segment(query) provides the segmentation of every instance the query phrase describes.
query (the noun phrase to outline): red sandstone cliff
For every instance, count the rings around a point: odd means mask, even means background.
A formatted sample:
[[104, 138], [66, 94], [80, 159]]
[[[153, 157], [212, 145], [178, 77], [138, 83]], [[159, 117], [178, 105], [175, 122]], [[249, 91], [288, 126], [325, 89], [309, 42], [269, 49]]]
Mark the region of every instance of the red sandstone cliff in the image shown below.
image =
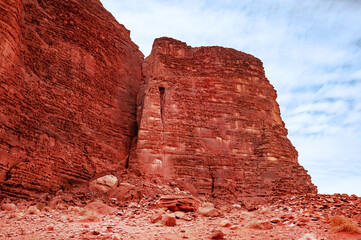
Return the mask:
[[239, 197], [246, 196], [263, 196], [313, 192], [317, 191], [307, 173], [297, 162], [298, 153], [287, 138], [287, 131], [281, 119], [275, 91], [265, 76], [261, 61], [250, 55], [231, 49], [216, 47], [191, 48], [184, 43], [170, 38], [160, 38], [155, 41], [152, 52], [142, 66], [143, 56], [136, 45], [130, 40], [129, 31], [119, 24], [102, 6], [99, 0], [52, 0], [46, 1], [24, 0], [2, 0], [0, 4], [0, 196], [28, 197], [37, 192], [51, 192], [83, 182], [106, 173], [116, 173], [128, 167], [139, 170], [148, 176], [153, 176], [177, 183], [183, 187], [197, 189], [198, 193]]
[[261, 196], [317, 192], [308, 174], [297, 162], [298, 154], [287, 137], [287, 131], [280, 115], [279, 107], [276, 101], [276, 92], [265, 76], [262, 62], [253, 56], [231, 49], [219, 47], [207, 47], [191, 48], [184, 43], [170, 38], [155, 39], [152, 52], [143, 65], [144, 84], [138, 97], [138, 121], [139, 129], [135, 153], [130, 162], [130, 168], [139, 169], [148, 175], [161, 177], [168, 181], [175, 181], [179, 184], [192, 184], [197, 188], [199, 193], [213, 194], [218, 196], [222, 194], [238, 196]]
[[90, 180], [95, 174], [124, 168], [132, 139], [136, 133], [135, 110], [136, 95], [141, 81], [141, 65], [143, 56], [136, 45], [130, 40], [129, 31], [119, 24], [103, 7], [99, 0], [44, 0], [40, 1], [30, 0], [1, 0], [0, 5], [0, 195], [25, 197], [39, 191], [54, 191], [72, 184]]

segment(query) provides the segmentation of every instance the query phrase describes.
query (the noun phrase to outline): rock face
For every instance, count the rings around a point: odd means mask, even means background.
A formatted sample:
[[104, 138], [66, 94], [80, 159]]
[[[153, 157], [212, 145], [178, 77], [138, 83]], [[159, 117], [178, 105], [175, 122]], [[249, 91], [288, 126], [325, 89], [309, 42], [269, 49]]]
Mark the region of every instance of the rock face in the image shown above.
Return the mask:
[[54, 0], [41, 1], [31, 0], [1, 0], [0, 6], [0, 196], [27, 197], [38, 191], [56, 191], [78, 182], [87, 181], [98, 174], [112, 170], [123, 169], [126, 165], [132, 140], [136, 132], [136, 97], [141, 81], [141, 67], [143, 56], [136, 45], [130, 40], [129, 31], [119, 24], [103, 7], [99, 0], [68, 0], [64, 1]]
[[[184, 43], [170, 38], [160, 38], [155, 41], [151, 55], [143, 62], [143, 55], [130, 39], [130, 33], [105, 10], [99, 0], [1, 0], [0, 8], [0, 196], [30, 197], [37, 192], [53, 192], [106, 175], [114, 174], [127, 168], [143, 172], [147, 176], [155, 176], [175, 183], [184, 190], [217, 196], [263, 196], [296, 193], [317, 192], [307, 173], [297, 162], [298, 153], [290, 142], [276, 102], [276, 92], [266, 78], [261, 61], [252, 56], [235, 50], [218, 47], [191, 48]], [[120, 186], [110, 194], [118, 195], [128, 188]]]
[[138, 98], [138, 133], [136, 145], [129, 164], [130, 168], [139, 169], [147, 175], [160, 177], [168, 181], [188, 182], [196, 186], [199, 193], [210, 194], [218, 196], [263, 196], [313, 192], [317, 191], [306, 171], [298, 163], [298, 154], [287, 137], [287, 131], [280, 115], [279, 107], [276, 101], [276, 92], [265, 76], [262, 62], [253, 56], [231, 49], [219, 47], [207, 47], [191, 48], [184, 43], [170, 38], [155, 39], [152, 51], [143, 64], [143, 83]]

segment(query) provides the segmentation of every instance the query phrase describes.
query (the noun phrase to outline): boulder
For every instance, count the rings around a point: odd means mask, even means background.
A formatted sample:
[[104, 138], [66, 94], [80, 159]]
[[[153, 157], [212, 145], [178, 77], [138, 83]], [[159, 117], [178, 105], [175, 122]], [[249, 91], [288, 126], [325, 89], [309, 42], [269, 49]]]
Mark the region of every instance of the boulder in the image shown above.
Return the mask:
[[219, 226], [224, 227], [231, 227], [232, 225], [230, 221], [226, 219], [224, 220], [222, 220], [219, 225]]
[[26, 211], [28, 214], [35, 215], [41, 212], [40, 211], [36, 206], [30, 206]]
[[211, 217], [218, 217], [220, 214], [220, 212], [216, 209], [212, 207], [199, 207], [198, 210], [199, 213], [204, 216]]
[[120, 183], [119, 186], [111, 190], [107, 193], [108, 196], [112, 198], [116, 198], [117, 200], [121, 202], [134, 200], [138, 200], [142, 199], [143, 195], [143, 190], [139, 187], [137, 187], [133, 185], [124, 183]]
[[163, 217], [162, 222], [163, 220], [163, 225], [166, 226], [175, 226], [176, 224], [176, 218], [173, 213], [172, 215], [170, 214], [165, 214]]
[[188, 212], [192, 212], [197, 210], [197, 209], [200, 205], [200, 201], [196, 198], [192, 196], [179, 196], [167, 195], [159, 198], [156, 202], [156, 206], [160, 207], [164, 207], [174, 212], [179, 211]]
[[1, 205], [1, 209], [5, 211], [12, 212], [17, 211], [17, 208], [15, 204], [11, 203], [4, 203], [2, 204]]
[[117, 209], [109, 206], [108, 205], [103, 203], [104, 202], [90, 202], [92, 203], [88, 203], [85, 207], [87, 209], [93, 210], [99, 214], [104, 215], [111, 215], [116, 213], [117, 211]]
[[220, 230], [214, 230], [212, 234], [211, 239], [216, 239], [221, 240], [219, 239], [224, 239], [225, 234]]
[[150, 220], [152, 224], [153, 223], [161, 222], [163, 218], [161, 214], [155, 214], [153, 215], [152, 215]]
[[89, 183], [89, 189], [93, 191], [101, 192], [102, 193], [106, 193], [113, 189], [117, 187], [118, 183], [118, 178], [112, 175], [105, 175], [105, 176], [98, 178], [94, 180]]

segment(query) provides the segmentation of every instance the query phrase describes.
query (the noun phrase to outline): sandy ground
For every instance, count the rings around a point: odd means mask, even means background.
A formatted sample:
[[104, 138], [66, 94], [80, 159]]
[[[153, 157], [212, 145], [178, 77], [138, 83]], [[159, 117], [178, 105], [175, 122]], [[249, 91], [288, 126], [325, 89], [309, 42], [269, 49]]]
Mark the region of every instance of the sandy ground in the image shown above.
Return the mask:
[[[113, 212], [103, 215], [84, 206], [72, 206], [64, 204], [57, 205], [54, 210], [42, 203], [32, 207], [35, 203], [27, 203], [17, 204], [15, 209], [0, 212], [0, 239], [23, 239], [30, 240], [63, 239], [165, 239], [214, 239], [272, 239], [276, 240], [307, 239], [361, 239], [361, 234], [339, 233], [334, 233], [329, 222], [330, 216], [335, 214], [352, 216], [357, 214], [359, 199], [346, 202], [341, 207], [336, 201], [320, 208], [318, 203], [330, 196], [324, 196], [319, 200], [306, 203], [310, 200], [305, 198], [292, 198], [279, 200], [259, 206], [258, 209], [249, 211], [238, 205], [214, 206], [218, 216], [209, 216], [202, 214], [198, 211], [192, 212], [172, 212], [168, 209], [156, 207], [152, 205], [144, 206], [133, 202], [126, 207], [112, 206]], [[163, 220], [167, 216], [176, 219], [175, 226], [166, 226]], [[217, 230], [223, 232], [223, 238], [221, 233], [216, 234]], [[211, 208], [213, 204], [208, 204]]]

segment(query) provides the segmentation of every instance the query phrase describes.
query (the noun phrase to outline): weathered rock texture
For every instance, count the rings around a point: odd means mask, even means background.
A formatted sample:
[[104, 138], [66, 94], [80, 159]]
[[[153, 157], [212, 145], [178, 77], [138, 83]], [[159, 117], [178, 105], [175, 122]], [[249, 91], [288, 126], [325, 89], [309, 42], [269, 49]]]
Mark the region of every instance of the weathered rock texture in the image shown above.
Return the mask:
[[263, 196], [296, 193], [317, 192], [308, 174], [297, 162], [298, 154], [287, 137], [287, 131], [280, 115], [279, 107], [276, 101], [276, 92], [265, 76], [262, 62], [253, 56], [231, 49], [219, 47], [209, 47], [191, 48], [184, 43], [170, 38], [155, 39], [152, 52], [143, 65], [143, 75], [144, 81], [138, 99], [138, 122], [139, 128], [136, 148], [129, 164], [131, 168], [139, 169], [147, 175], [158, 176], [170, 181], [187, 182], [195, 185], [199, 193], [229, 196]]
[[132, 140], [136, 132], [136, 95], [141, 82], [141, 67], [143, 56], [136, 45], [130, 40], [129, 31], [119, 24], [102, 6], [99, 0], [1, 0], [0, 5], [0, 195], [26, 197], [37, 191], [55, 191], [70, 184], [89, 180], [98, 173], [125, 167]]
[[[130, 40], [129, 32], [106, 11], [98, 0], [1, 0], [0, 5], [0, 196], [29, 197], [38, 192], [51, 192], [107, 174], [113, 174], [128, 167], [173, 182], [190, 191], [219, 196], [260, 196], [312, 192], [317, 191], [306, 172], [297, 162], [297, 152], [287, 138], [287, 132], [281, 119], [275, 91], [266, 78], [261, 61], [252, 56], [235, 50], [218, 47], [191, 48], [182, 42], [167, 38], [156, 39], [152, 52], [142, 66], [143, 56], [136, 45]], [[124, 191], [124, 186], [120, 186], [112, 195]]]

